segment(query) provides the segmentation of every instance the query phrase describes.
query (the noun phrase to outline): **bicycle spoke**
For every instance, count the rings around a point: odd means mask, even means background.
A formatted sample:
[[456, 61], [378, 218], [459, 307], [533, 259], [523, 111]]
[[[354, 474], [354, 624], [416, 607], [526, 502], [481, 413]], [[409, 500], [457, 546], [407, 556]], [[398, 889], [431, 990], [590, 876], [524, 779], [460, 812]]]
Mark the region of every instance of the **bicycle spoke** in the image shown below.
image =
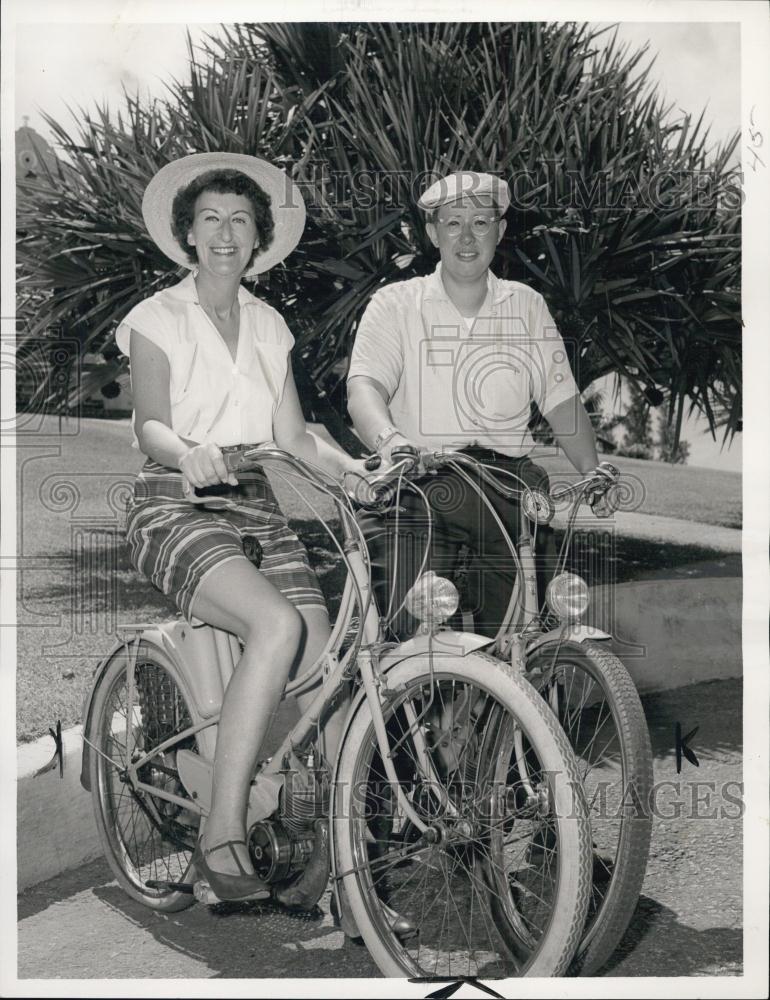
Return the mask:
[[[179, 690], [170, 674], [160, 665], [140, 659], [135, 664], [136, 694], [129, 727], [125, 670], [116, 679], [108, 693], [101, 715], [99, 758], [102, 807], [109, 834], [112, 854], [131, 885], [142, 894], [157, 899], [165, 893], [145, 888], [148, 881], [178, 881], [189, 864], [190, 849], [182, 846], [175, 827], [179, 807], [154, 797], [150, 789], [154, 784], [160, 790], [180, 791], [173, 753], [167, 749], [144, 763], [135, 775], [147, 788], [139, 792], [132, 785], [133, 777], [126, 777], [132, 762], [129, 758], [125, 735], [130, 728], [134, 762], [151, 752], [155, 746], [172, 738], [190, 725], [190, 715]], [[194, 746], [194, 739], [184, 745]]]
[[[500, 874], [504, 879], [509, 880], [512, 873], [506, 873], [505, 869], [490, 855], [486, 847], [481, 847], [480, 849], [489, 862], [493, 867], [497, 868]], [[525, 886], [520, 880], [516, 879], [516, 884], [520, 886], [528, 895], [532, 896], [545, 906], [548, 905], [546, 898], [537, 894], [529, 886]], [[503, 901], [504, 897], [498, 894], [498, 898]]]
[[558, 883], [558, 844], [550, 845], [548, 827], [531, 816], [541, 806], [531, 793], [543, 785], [542, 768], [525, 738], [526, 772], [522, 780], [516, 771], [525, 764], [514, 755], [516, 725], [480, 687], [454, 679], [407, 690], [386, 717], [386, 727], [401, 792], [440, 842], [408, 841], [416, 832], [404, 815], [396, 789], [389, 783], [373, 729], [368, 732], [364, 753], [366, 757], [367, 817], [363, 828], [375, 833], [375, 844], [367, 844], [368, 860], [360, 870], [367, 873], [365, 897], [376, 913], [379, 899], [420, 927], [419, 939], [401, 946], [425, 974], [502, 974], [518, 970], [548, 931]]

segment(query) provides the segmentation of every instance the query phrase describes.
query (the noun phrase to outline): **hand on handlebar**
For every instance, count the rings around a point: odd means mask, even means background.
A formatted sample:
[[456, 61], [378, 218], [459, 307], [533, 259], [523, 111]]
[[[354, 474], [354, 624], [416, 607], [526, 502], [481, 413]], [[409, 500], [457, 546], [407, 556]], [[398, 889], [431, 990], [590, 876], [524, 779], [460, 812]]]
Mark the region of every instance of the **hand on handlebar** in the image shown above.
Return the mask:
[[341, 479], [343, 489], [348, 496], [356, 502], [364, 506], [372, 505], [377, 502], [377, 493], [371, 481], [374, 477], [374, 469], [369, 465], [370, 459], [351, 459], [347, 464], [342, 474]]
[[589, 491], [586, 498], [595, 516], [602, 518], [610, 517], [615, 509], [609, 498], [610, 492], [619, 479], [619, 469], [607, 462], [601, 462], [592, 474], [602, 481], [601, 483]]
[[406, 437], [399, 432], [394, 435], [382, 448], [379, 453], [382, 460], [381, 472], [385, 472], [390, 467], [403, 460], [404, 456], [408, 455], [410, 450], [417, 455], [422, 450], [415, 445]]
[[353, 462], [353, 467], [347, 469], [343, 476], [343, 487], [348, 495], [359, 504], [366, 507], [375, 507], [386, 504], [390, 501], [394, 487], [401, 474], [416, 472], [420, 465], [420, 454], [414, 446], [407, 444], [400, 444], [390, 450], [390, 462], [385, 462], [377, 452], [365, 459]]
[[216, 444], [210, 442], [193, 446], [179, 459], [179, 466], [189, 486], [187, 492], [224, 483], [234, 486], [238, 486], [238, 481], [234, 474], [227, 468], [222, 452]]

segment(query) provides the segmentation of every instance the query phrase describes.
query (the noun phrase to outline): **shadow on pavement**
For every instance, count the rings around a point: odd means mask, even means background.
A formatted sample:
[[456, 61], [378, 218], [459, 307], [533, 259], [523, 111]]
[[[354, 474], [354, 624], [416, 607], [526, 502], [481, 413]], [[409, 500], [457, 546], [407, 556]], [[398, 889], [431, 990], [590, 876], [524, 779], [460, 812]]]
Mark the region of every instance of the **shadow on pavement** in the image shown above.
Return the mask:
[[[675, 756], [676, 750], [675, 724], [680, 723], [683, 733], [688, 733], [697, 726], [698, 730], [692, 740], [692, 746], [699, 759], [731, 763], [740, 761], [743, 745], [743, 682], [739, 677], [727, 680], [711, 681], [644, 696], [642, 700], [655, 758]], [[686, 762], [683, 767], [692, 770]]]
[[[697, 756], [706, 760], [731, 762], [739, 760], [742, 748], [742, 714], [743, 692], [741, 679], [734, 678], [726, 680], [717, 680], [644, 696], [642, 701], [649, 728], [654, 757], [675, 756], [675, 725], [679, 722], [685, 735], [697, 726], [698, 730], [690, 743]], [[683, 767], [692, 769], [686, 762]]]
[[[674, 976], [702, 975], [712, 973], [739, 975], [742, 971], [743, 955], [743, 933], [741, 928], [723, 927], [711, 927], [700, 930], [682, 923], [677, 912], [642, 894], [630, 925], [614, 955], [599, 973], [603, 976], [639, 975]], [[665, 952], [660, 946], [660, 940], [666, 940]]]
[[25, 889], [17, 898], [17, 917], [19, 921], [32, 917], [45, 910], [54, 903], [64, 901], [83, 891], [84, 885], [95, 890], [114, 881], [114, 877], [106, 861], [100, 858], [77, 869], [65, 872], [54, 878]]
[[167, 915], [154, 913], [129, 898], [114, 884], [94, 888], [94, 894], [102, 902], [151, 934], [160, 943], [207, 965], [213, 978], [360, 977], [380, 976], [365, 948], [345, 940], [343, 933], [334, 927], [329, 912], [328, 892], [312, 913], [293, 914], [271, 902], [259, 903], [223, 904], [212, 907], [195, 904], [186, 911]]
[[[271, 904], [257, 903], [210, 908], [197, 904], [182, 913], [158, 914], [127, 897], [114, 881], [106, 862], [99, 860], [26, 891], [18, 900], [19, 921], [31, 917], [59, 902], [86, 893], [198, 967], [206, 967], [214, 978], [357, 977], [379, 976], [366, 949], [348, 942], [329, 917], [328, 893], [314, 913], [294, 915]], [[647, 881], [629, 929], [603, 974], [609, 976], [739, 974], [742, 960], [740, 848], [741, 824], [738, 814], [718, 823], [686, 823], [657, 817]], [[679, 721], [685, 731], [700, 726], [692, 744], [701, 761], [700, 769], [684, 763], [682, 779], [685, 786], [703, 779], [740, 780], [742, 685], [738, 679], [696, 685], [645, 697], [644, 703], [652, 738], [657, 782], [676, 775], [674, 728]], [[293, 706], [285, 704], [275, 731], [290, 725]], [[144, 970], [137, 955], [137, 976], [162, 975], [156, 968]], [[725, 926], [734, 913], [734, 926]]]

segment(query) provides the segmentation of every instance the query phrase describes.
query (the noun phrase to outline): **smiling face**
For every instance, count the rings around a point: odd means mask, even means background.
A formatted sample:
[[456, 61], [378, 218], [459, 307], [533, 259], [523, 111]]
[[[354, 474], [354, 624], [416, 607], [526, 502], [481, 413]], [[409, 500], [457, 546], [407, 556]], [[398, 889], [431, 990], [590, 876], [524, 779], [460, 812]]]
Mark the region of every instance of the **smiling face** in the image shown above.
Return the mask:
[[187, 235], [187, 243], [196, 249], [199, 267], [215, 275], [224, 276], [241, 275], [246, 269], [259, 242], [253, 207], [250, 199], [243, 195], [205, 190], [196, 198], [192, 224]]
[[433, 244], [439, 249], [443, 268], [459, 281], [473, 281], [485, 274], [494, 256], [496, 247], [505, 232], [506, 224], [504, 220], [499, 219], [499, 212], [492, 198], [487, 196], [470, 196], [441, 206], [436, 210], [433, 221], [427, 224], [426, 229]]

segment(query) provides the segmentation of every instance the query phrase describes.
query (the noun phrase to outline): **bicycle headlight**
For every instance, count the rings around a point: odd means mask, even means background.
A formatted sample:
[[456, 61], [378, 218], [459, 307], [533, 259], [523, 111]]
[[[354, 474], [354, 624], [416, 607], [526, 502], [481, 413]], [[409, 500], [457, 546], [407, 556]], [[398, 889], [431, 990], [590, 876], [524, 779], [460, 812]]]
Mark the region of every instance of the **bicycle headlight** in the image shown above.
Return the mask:
[[571, 573], [563, 572], [554, 577], [547, 586], [546, 593], [546, 602], [549, 608], [560, 620], [573, 621], [578, 621], [588, 609], [589, 603], [589, 593], [587, 585], [581, 577]]
[[459, 605], [459, 592], [455, 586], [450, 580], [438, 576], [431, 570], [421, 575], [406, 595], [405, 605], [411, 615], [427, 624], [438, 624], [450, 618], [455, 612]]

